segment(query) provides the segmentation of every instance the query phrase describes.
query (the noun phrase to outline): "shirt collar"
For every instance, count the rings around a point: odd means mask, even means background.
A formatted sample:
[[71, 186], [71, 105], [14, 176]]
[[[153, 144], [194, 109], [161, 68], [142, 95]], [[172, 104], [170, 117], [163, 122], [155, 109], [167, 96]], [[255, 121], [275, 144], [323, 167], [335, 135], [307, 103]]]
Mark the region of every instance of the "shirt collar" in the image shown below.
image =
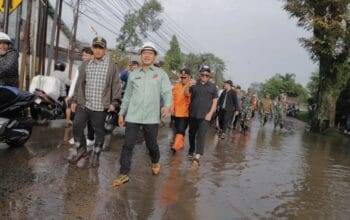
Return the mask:
[[107, 55], [105, 55], [99, 60], [94, 59], [96, 58], [91, 59], [90, 63], [91, 62], [96, 63], [105, 62], [107, 58]]
[[[155, 68], [154, 64], [153, 64], [149, 66], [148, 69], [149, 70], [153, 71]], [[142, 72], [145, 72], [142, 66], [141, 68], [140, 68]]]

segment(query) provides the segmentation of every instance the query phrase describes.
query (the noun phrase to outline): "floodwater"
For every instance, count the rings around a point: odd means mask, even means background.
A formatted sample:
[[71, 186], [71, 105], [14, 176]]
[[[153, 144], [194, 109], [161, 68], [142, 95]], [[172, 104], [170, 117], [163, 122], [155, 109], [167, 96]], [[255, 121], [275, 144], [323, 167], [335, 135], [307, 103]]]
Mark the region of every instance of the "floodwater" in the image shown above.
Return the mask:
[[100, 165], [97, 169], [87, 168], [78, 168], [67, 164], [66, 158], [69, 146], [65, 141], [69, 139], [71, 131], [60, 126], [36, 127], [32, 137], [24, 148], [0, 150], [0, 219], [7, 219], [202, 219], [262, 219], [271, 218], [288, 219], [292, 218], [303, 219], [350, 219], [350, 139], [339, 135], [324, 136], [307, 133], [303, 123], [288, 118], [285, 130], [274, 130], [271, 124], [261, 129], [258, 122], [254, 122], [251, 134], [245, 135], [232, 131], [225, 140], [218, 139], [213, 128], [208, 134], [206, 150], [198, 170], [191, 169], [190, 162], [186, 156], [186, 149], [174, 156], [169, 152], [168, 144], [171, 138], [170, 128], [161, 128], [159, 137], [162, 170], [159, 176], [151, 176], [150, 163], [146, 149], [142, 144], [135, 147], [130, 182], [116, 190], [111, 185], [113, 179], [118, 175], [120, 150], [123, 140], [121, 134], [112, 137], [112, 150], [101, 155]]

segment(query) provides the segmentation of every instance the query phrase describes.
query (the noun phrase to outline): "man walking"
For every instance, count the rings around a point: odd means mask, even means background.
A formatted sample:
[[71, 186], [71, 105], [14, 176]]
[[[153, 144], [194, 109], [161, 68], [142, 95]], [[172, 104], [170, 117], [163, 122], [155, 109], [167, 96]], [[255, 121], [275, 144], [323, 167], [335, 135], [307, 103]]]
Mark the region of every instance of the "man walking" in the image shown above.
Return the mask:
[[106, 53], [107, 49], [106, 40], [100, 37], [95, 37], [92, 43], [93, 59], [83, 63], [79, 70], [79, 74], [72, 99], [71, 111], [76, 112], [73, 124], [73, 133], [75, 141], [75, 146], [69, 157], [69, 162], [75, 164], [83, 157], [87, 156], [86, 141], [84, 134], [84, 129], [89, 119], [95, 132], [95, 143], [90, 162], [92, 166], [97, 166], [99, 163], [99, 156], [103, 146], [105, 133], [104, 126], [107, 111], [111, 112], [115, 111], [116, 106], [121, 95], [121, 86], [114, 62], [109, 57]]
[[233, 116], [238, 115], [239, 107], [238, 99], [237, 96], [236, 92], [232, 89], [233, 85], [233, 83], [231, 80], [227, 80], [224, 84], [224, 90], [221, 94], [218, 101], [218, 109], [219, 107], [218, 115], [220, 132], [218, 133], [220, 134], [222, 139], [224, 139], [226, 134], [226, 130], [227, 130], [229, 124], [231, 123]]
[[[74, 93], [74, 92], [79, 74], [79, 69], [78, 69], [72, 79], [70, 88], [69, 88], [67, 100], [68, 104], [68, 106], [66, 110], [66, 125], [72, 125], [73, 123], [71, 120], [72, 118], [71, 99]], [[87, 140], [86, 138], [87, 147], [92, 147], [94, 144], [95, 134], [90, 121], [88, 121], [87, 124]], [[87, 62], [91, 60], [93, 57], [93, 52], [91, 48], [92, 47], [84, 47], [81, 52], [81, 58], [83, 62]], [[73, 138], [69, 140], [69, 142], [72, 146], [74, 143], [74, 136]]]
[[190, 108], [189, 131], [189, 142], [190, 140], [189, 158], [193, 158], [192, 165], [195, 168], [199, 166], [199, 160], [201, 156], [204, 152], [204, 147], [205, 137], [211, 121], [212, 117], [215, 112], [217, 107], [218, 95], [218, 91], [215, 85], [209, 81], [211, 75], [211, 71], [209, 66], [202, 66], [200, 69], [200, 78], [197, 83], [190, 88], [191, 100]]
[[192, 84], [190, 70], [185, 68], [180, 71], [180, 82], [175, 84], [172, 91], [172, 96], [173, 100], [172, 105], [172, 114], [174, 117], [175, 137], [173, 145], [171, 149], [175, 152], [183, 148], [185, 144], [185, 135], [188, 124], [189, 113], [190, 97], [189, 89]]
[[[125, 137], [125, 141], [120, 160], [120, 174], [113, 182], [113, 186], [117, 187], [129, 181], [129, 175], [132, 159], [133, 151], [139, 130], [142, 128], [147, 148], [148, 148], [152, 164], [151, 167], [152, 173], [155, 175], [159, 174], [160, 170], [160, 166], [159, 162], [160, 156], [159, 147], [157, 141], [158, 130], [160, 121], [160, 109], [161, 109], [162, 117], [167, 117], [170, 115], [171, 97], [171, 87], [169, 79], [166, 73], [160, 68], [154, 66], [156, 58], [158, 52], [155, 46], [152, 42], [147, 42], [141, 47], [140, 51], [141, 67], [134, 71], [130, 74], [119, 114], [119, 125], [122, 127], [126, 126]], [[160, 101], [161, 97], [164, 101], [164, 107], [160, 108]]]
[[260, 122], [261, 126], [265, 126], [265, 125], [267, 122], [272, 113], [273, 109], [273, 104], [269, 94], [266, 94], [264, 98], [260, 101], [259, 106]]

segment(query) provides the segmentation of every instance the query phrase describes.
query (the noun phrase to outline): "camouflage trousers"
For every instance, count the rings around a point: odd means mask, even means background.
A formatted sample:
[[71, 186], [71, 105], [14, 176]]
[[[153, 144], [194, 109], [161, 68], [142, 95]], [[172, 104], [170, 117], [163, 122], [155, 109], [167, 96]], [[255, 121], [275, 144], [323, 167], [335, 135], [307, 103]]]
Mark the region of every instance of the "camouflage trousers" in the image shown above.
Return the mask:
[[260, 124], [264, 126], [267, 122], [269, 119], [271, 114], [269, 113], [264, 112], [260, 112], [259, 114], [260, 116], [259, 118]]
[[281, 112], [279, 112], [275, 114], [274, 117], [274, 124], [275, 128], [279, 125], [282, 129], [283, 125], [283, 121], [284, 121], [283, 113]]

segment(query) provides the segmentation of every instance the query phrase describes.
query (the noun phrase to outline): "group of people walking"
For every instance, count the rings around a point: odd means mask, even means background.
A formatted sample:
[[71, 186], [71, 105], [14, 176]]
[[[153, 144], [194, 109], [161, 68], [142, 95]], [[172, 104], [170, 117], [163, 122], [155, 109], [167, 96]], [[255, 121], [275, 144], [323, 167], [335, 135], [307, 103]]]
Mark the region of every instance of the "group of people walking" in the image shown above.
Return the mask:
[[[125, 127], [125, 137], [120, 158], [120, 174], [113, 182], [113, 186], [117, 187], [129, 181], [129, 174], [131, 167], [133, 152], [138, 136], [141, 130], [148, 150], [151, 162], [150, 171], [155, 175], [160, 174], [160, 153], [157, 139], [159, 127], [162, 118], [172, 117], [174, 132], [174, 138], [169, 148], [175, 153], [186, 147], [186, 132], [188, 127], [189, 144], [188, 155], [193, 168], [199, 168], [201, 156], [204, 154], [206, 134], [212, 123], [218, 121], [218, 131], [221, 138], [225, 138], [228, 129], [243, 123], [249, 128], [250, 121], [258, 110], [264, 126], [271, 112], [278, 112], [276, 120], [282, 126], [283, 116], [283, 105], [279, 98], [274, 106], [268, 96], [259, 101], [251, 91], [245, 92], [234, 86], [231, 80], [225, 81], [223, 90], [220, 95], [217, 87], [212, 80], [212, 72], [209, 66], [203, 64], [199, 69], [197, 80], [192, 79], [192, 75], [197, 75], [186, 68], [179, 70], [179, 81], [172, 86], [167, 73], [155, 64], [158, 53], [156, 46], [151, 42], [145, 42], [139, 50], [140, 62], [134, 61], [130, 62], [128, 71], [123, 71], [120, 75], [113, 60], [107, 55], [107, 41], [101, 37], [95, 37], [92, 42], [92, 46], [82, 49], [82, 63], [72, 80], [66, 80], [65, 73], [65, 65], [57, 64], [53, 76], [58, 78], [62, 84], [62, 93], [67, 103], [67, 124], [73, 124], [73, 139], [70, 143], [74, 146], [69, 150], [68, 160], [70, 164], [77, 165], [79, 161], [89, 159], [91, 166], [98, 166], [100, 153], [108, 148], [107, 140], [111, 130], [106, 128], [106, 123], [117, 123], [121, 127]], [[6, 37], [5, 41], [0, 39], [0, 56], [7, 50], [9, 59], [19, 58], [12, 51]], [[18, 71], [16, 77], [7, 76], [8, 83], [18, 87]], [[5, 65], [0, 67], [15, 69], [16, 63]], [[71, 115], [75, 116], [71, 123]], [[84, 133], [87, 129], [87, 139]]]
[[[74, 144], [69, 153], [68, 160], [71, 164], [78, 164], [80, 160], [88, 158], [92, 166], [98, 166], [99, 156], [103, 150], [106, 134], [105, 124], [107, 114], [112, 113], [118, 114], [118, 123], [120, 127], [125, 127], [125, 136], [120, 159], [120, 174], [113, 182], [113, 186], [119, 186], [129, 181], [129, 174], [131, 166], [134, 148], [140, 131], [142, 132], [151, 161], [150, 171], [155, 175], [159, 175], [161, 167], [159, 162], [160, 154], [157, 138], [161, 119], [173, 115], [175, 123], [175, 133], [174, 142], [170, 148], [174, 153], [185, 147], [185, 136], [188, 125], [189, 131], [190, 146], [188, 154], [192, 159], [192, 163], [195, 167], [199, 165], [199, 160], [204, 151], [205, 136], [217, 107], [218, 91], [214, 83], [210, 82], [211, 71], [209, 66], [202, 66], [199, 71], [200, 79], [195, 84], [192, 80], [190, 69], [184, 69], [180, 71], [180, 81], [172, 87], [166, 72], [155, 65], [158, 51], [154, 44], [146, 41], [139, 51], [140, 59], [140, 66], [134, 62], [130, 63], [132, 67], [127, 73], [118, 74], [114, 63], [106, 52], [107, 45], [106, 40], [97, 36], [92, 43], [92, 53], [91, 58], [85, 60], [79, 68], [78, 74], [73, 81], [68, 97], [70, 110], [74, 113], [73, 128]], [[86, 130], [94, 132], [94, 145], [90, 148], [87, 143], [84, 131], [86, 127], [92, 127]]]

